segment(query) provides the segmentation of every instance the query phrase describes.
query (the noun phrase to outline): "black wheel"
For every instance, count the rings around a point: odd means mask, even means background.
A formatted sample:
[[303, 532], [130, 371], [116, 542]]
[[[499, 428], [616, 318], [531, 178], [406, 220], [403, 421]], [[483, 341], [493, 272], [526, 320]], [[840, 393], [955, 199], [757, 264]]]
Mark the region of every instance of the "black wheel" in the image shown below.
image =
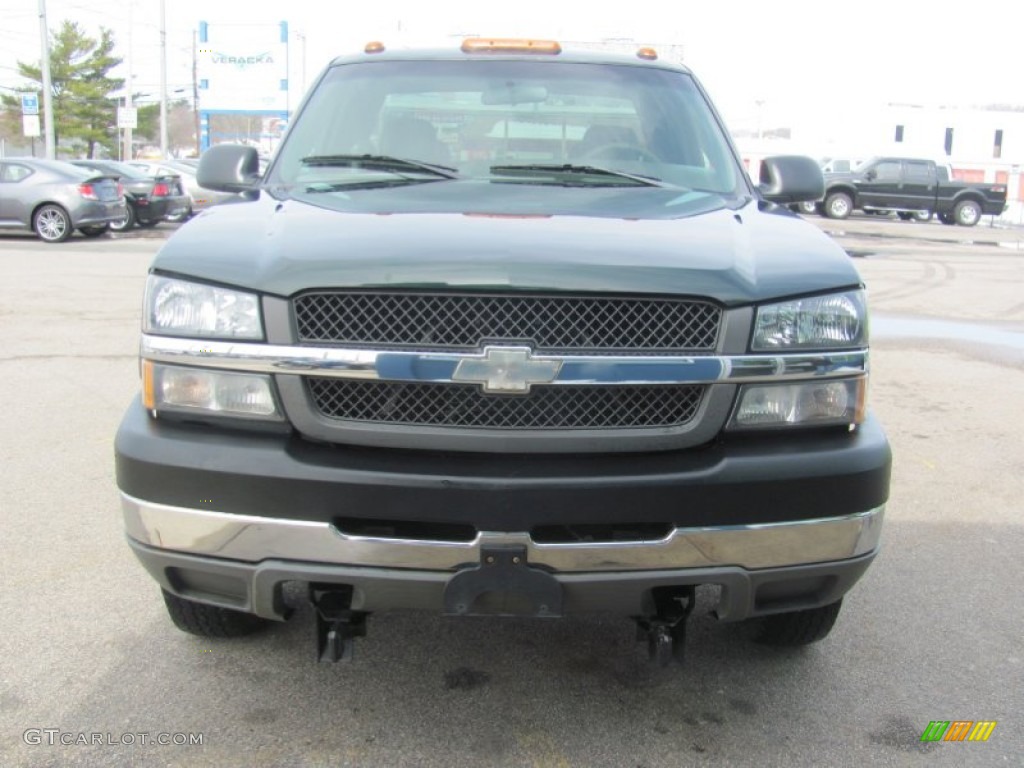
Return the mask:
[[912, 220], [913, 214], [910, 212], [900, 211], [902, 212], [898, 212], [898, 216], [900, 220], [908, 221]]
[[946, 213], [942, 213], [937, 215], [941, 223], [947, 225], [955, 225], [956, 221], [952, 214]]
[[107, 234], [109, 230], [109, 225], [105, 225], [85, 226], [80, 228], [80, 232], [86, 237], [95, 238]]
[[126, 231], [132, 227], [136, 220], [135, 212], [133, 206], [127, 203], [125, 216], [123, 219], [110, 223], [110, 230], [117, 232], [121, 232]]
[[778, 646], [801, 646], [822, 640], [830, 633], [840, 612], [842, 601], [841, 599], [835, 603], [817, 608], [771, 615], [762, 619], [761, 632], [757, 639], [764, 644]]
[[956, 205], [953, 212], [953, 217], [958, 225], [970, 227], [976, 225], [982, 216], [981, 207], [976, 200], [963, 200]]
[[198, 636], [228, 638], [248, 635], [266, 626], [270, 621], [252, 614], [206, 605], [182, 598], [162, 590], [164, 601], [169, 615], [174, 624], [182, 631]]
[[159, 218], [152, 220], [148, 220], [144, 221], [140, 220], [136, 221], [137, 226], [148, 229], [156, 227], [160, 222]]
[[833, 219], [847, 219], [853, 210], [853, 204], [850, 195], [844, 192], [835, 192], [830, 194], [825, 198], [824, 205], [824, 211], [826, 216]]
[[54, 204], [46, 204], [39, 208], [33, 216], [33, 228], [38, 237], [48, 243], [57, 243], [66, 241], [73, 233], [69, 215], [61, 206]]

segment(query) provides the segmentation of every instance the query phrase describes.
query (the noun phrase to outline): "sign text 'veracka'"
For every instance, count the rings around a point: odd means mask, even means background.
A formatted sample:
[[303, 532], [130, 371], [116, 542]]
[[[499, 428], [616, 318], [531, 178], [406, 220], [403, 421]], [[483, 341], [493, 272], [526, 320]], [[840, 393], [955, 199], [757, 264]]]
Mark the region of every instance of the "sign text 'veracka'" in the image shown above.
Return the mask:
[[237, 56], [215, 53], [210, 57], [213, 64], [227, 64], [242, 67], [259, 64], [274, 64], [274, 59], [268, 51], [254, 56]]

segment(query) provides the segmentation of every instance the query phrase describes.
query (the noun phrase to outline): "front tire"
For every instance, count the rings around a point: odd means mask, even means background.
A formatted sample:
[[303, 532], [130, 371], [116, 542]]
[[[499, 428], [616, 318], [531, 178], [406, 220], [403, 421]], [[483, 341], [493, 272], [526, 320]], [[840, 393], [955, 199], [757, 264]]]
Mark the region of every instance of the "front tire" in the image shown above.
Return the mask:
[[947, 225], [956, 225], [956, 220], [952, 214], [946, 213], [939, 213], [938, 217], [942, 224]]
[[841, 192], [835, 192], [828, 195], [824, 202], [824, 210], [826, 217], [834, 219], [845, 219], [849, 217], [853, 209], [853, 203], [851, 197], [847, 193]]
[[252, 614], [207, 605], [182, 598], [162, 590], [163, 597], [169, 616], [177, 628], [187, 633], [203, 637], [229, 638], [249, 635], [267, 626], [271, 622]]
[[33, 217], [33, 228], [38, 237], [46, 243], [58, 243], [66, 241], [73, 233], [70, 217], [63, 207], [55, 204], [48, 204], [39, 208]]
[[975, 200], [963, 200], [955, 206], [953, 214], [955, 220], [958, 225], [969, 227], [977, 224], [981, 217], [981, 207]]
[[109, 230], [109, 225], [104, 225], [86, 226], [79, 228], [82, 235], [86, 237], [93, 238], [107, 234]]
[[762, 619], [761, 632], [757, 639], [764, 644], [783, 647], [802, 646], [822, 640], [830, 633], [840, 612], [842, 599], [834, 603], [816, 608], [770, 615]]

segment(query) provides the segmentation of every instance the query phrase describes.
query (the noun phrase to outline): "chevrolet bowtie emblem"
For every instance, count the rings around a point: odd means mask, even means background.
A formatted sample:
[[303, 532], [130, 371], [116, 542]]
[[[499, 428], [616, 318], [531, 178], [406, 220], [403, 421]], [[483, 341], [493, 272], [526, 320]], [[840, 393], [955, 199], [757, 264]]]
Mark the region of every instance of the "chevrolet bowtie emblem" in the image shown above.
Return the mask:
[[527, 347], [499, 347], [487, 346], [481, 356], [466, 357], [460, 360], [452, 377], [453, 381], [482, 384], [484, 391], [490, 393], [507, 393], [524, 394], [529, 392], [532, 384], [544, 384], [554, 382], [562, 366], [562, 360], [547, 358], [533, 358], [531, 349]]

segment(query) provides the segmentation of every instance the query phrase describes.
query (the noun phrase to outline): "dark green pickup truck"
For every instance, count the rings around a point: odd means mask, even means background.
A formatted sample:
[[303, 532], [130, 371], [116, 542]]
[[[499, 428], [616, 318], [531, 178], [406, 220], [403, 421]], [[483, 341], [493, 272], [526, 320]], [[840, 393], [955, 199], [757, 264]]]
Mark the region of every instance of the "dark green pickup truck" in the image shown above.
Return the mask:
[[853, 210], [876, 211], [895, 211], [905, 218], [916, 213], [935, 214], [943, 223], [974, 227], [983, 215], [1001, 215], [1007, 207], [1006, 184], [988, 184], [951, 181], [945, 169], [932, 161], [906, 158], [880, 157], [865, 162], [852, 172], [825, 175], [826, 191], [820, 208], [826, 217], [841, 219], [848, 217]]
[[170, 616], [181, 629], [203, 635], [236, 635], [287, 617], [303, 590], [316, 608], [319, 659], [344, 659], [372, 613], [413, 607], [453, 615], [527, 616], [546, 619], [588, 611], [613, 611], [636, 621], [653, 657], [664, 663], [677, 654], [700, 587], [722, 621], [754, 620], [769, 643], [800, 644], [822, 639], [832, 628], [843, 597], [876, 555], [889, 484], [890, 452], [883, 430], [867, 409], [868, 321], [862, 281], [842, 248], [785, 207], [823, 194], [821, 171], [806, 157], [767, 158], [759, 185], [752, 184], [707, 96], [689, 71], [644, 48], [634, 58], [569, 51], [545, 41], [469, 40], [453, 50], [388, 52], [378, 45], [332, 63], [314, 84], [266, 174], [260, 175], [255, 149], [215, 146], [200, 161], [199, 183], [244, 198], [202, 213], [171, 237], [151, 265], [143, 312], [141, 395], [128, 409], [116, 439], [117, 474], [129, 544], [162, 589]]

